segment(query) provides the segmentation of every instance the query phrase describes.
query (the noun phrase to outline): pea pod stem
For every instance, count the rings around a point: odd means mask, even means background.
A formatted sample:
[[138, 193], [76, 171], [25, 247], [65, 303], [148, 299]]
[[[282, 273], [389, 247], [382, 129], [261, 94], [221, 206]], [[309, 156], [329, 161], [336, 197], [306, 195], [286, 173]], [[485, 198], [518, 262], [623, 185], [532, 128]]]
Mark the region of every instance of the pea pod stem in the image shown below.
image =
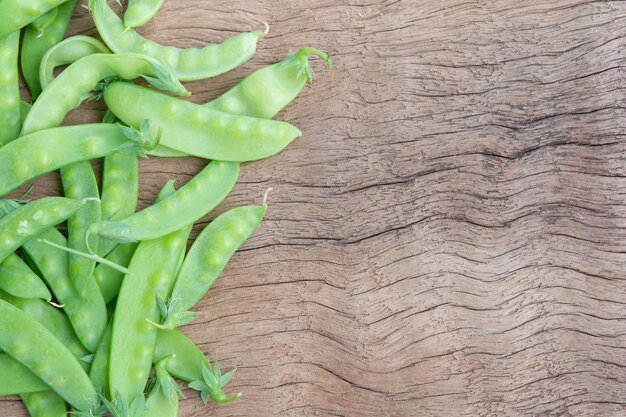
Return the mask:
[[124, 267], [99, 256], [94, 253], [87, 253], [83, 252], [67, 247], [62, 246], [52, 242], [46, 239], [40, 239], [40, 241], [50, 246], [84, 258], [100, 263], [127, 275], [131, 271]]

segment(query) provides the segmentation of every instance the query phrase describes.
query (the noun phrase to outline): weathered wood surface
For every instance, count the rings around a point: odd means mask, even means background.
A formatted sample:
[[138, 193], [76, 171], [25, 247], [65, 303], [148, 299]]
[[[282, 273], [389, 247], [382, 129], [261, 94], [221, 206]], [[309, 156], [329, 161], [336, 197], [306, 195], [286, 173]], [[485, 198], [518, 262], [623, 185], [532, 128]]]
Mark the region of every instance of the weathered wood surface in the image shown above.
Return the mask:
[[[259, 201], [265, 189], [273, 186], [267, 220], [234, 259], [208, 296], [197, 306], [202, 316], [185, 330], [210, 355], [217, 354], [226, 368], [238, 367], [230, 391], [244, 391], [243, 400], [221, 407], [209, 406], [213, 416], [533, 416], [626, 416], [626, 2], [581, 0], [407, 1], [179, 1], [166, 1], [163, 10], [142, 32], [153, 39], [179, 46], [198, 45], [270, 23], [272, 28], [254, 60], [224, 77], [189, 84], [194, 102], [206, 102], [252, 70], [281, 59], [290, 50], [307, 43], [332, 52], [336, 66], [328, 72], [317, 62], [315, 82], [279, 118], [299, 125], [305, 136], [274, 158], [244, 165], [240, 183], [219, 210]], [[164, 180], [174, 177], [181, 185], [200, 169], [202, 161], [153, 159], [141, 161], [142, 205], [149, 203]], [[187, 389], [181, 416], [200, 416], [208, 413], [195, 393]], [[87, 12], [80, 9], [71, 33], [95, 33]], [[2, 416], [25, 416], [19, 402], [5, 399], [0, 405]], [[57, 192], [56, 176], [38, 180], [35, 196]], [[73, 113], [72, 120], [99, 117], [98, 105]]]

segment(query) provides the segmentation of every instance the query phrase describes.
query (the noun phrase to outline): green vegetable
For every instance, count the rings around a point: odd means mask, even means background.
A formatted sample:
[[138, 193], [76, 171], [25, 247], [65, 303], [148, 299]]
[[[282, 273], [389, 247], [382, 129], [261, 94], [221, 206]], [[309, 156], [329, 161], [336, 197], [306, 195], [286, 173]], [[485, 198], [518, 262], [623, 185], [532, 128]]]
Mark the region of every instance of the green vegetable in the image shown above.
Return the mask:
[[25, 28], [22, 44], [20, 61], [21, 63], [22, 74], [31, 94], [31, 99], [34, 101], [41, 93], [42, 89], [42, 85], [40, 81], [40, 65], [45, 53], [56, 44], [63, 39], [76, 4], [78, 0], [69, 0], [62, 4], [57, 8], [50, 10], [57, 10], [55, 19], [42, 31], [33, 25], [38, 19], [30, 25]]
[[109, 48], [116, 53], [139, 53], [147, 55], [171, 67], [179, 80], [184, 81], [198, 80], [213, 77], [233, 69], [248, 61], [255, 54], [257, 41], [264, 35], [259, 31], [238, 34], [219, 44], [210, 44], [200, 49], [195, 48], [181, 49], [173, 47], [160, 45], [139, 35], [135, 30], [126, 27], [104, 0], [89, 0], [90, 7], [94, 21], [100, 35]]
[[123, 82], [114, 82], [105, 89], [104, 98], [109, 109], [121, 120], [130, 126], [139, 128], [144, 119], [152, 120], [150, 134], [154, 136], [159, 135], [160, 139], [159, 143], [169, 148], [202, 158], [224, 161], [249, 161], [265, 158], [278, 152], [301, 135], [300, 130], [288, 123], [258, 118], [234, 115], [218, 111], [160, 93], [150, 89]]
[[[17, 63], [19, 48], [19, 43], [20, 33], [17, 31], [0, 37], [0, 66], [2, 69], [0, 80], [0, 146], [1, 146], [15, 139], [19, 134], [21, 115], [20, 98]], [[3, 2], [0, 2], [0, 10], [1, 10]]]

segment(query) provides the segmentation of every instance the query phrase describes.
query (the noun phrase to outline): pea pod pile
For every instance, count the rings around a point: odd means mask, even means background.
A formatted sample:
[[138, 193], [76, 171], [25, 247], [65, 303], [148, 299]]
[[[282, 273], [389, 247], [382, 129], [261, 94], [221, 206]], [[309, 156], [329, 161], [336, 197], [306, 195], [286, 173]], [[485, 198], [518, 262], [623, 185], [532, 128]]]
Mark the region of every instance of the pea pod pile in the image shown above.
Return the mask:
[[[182, 391], [176, 378], [198, 392], [202, 402], [225, 403], [239, 398], [241, 394], [227, 394], [224, 389], [235, 371], [222, 372], [218, 359], [211, 360], [178, 328], [193, 321], [198, 314], [191, 309], [208, 291], [235, 252], [261, 224], [267, 210], [266, 202], [234, 208], [214, 218], [186, 251], [192, 226], [227, 198], [246, 162], [275, 155], [303, 133], [288, 123], [271, 119], [294, 99], [312, 77], [309, 55], [317, 55], [331, 67], [330, 55], [311, 47], [302, 47], [282, 61], [253, 72], [222, 95], [200, 106], [182, 98], [191, 94], [181, 82], [215, 77], [253, 58], [262, 31], [242, 32], [220, 43], [186, 49], [160, 45], [139, 35], [134, 28], [147, 23], [158, 11], [164, 0], [129, 0], [122, 20], [104, 0], [88, 0], [94, 23], [104, 43], [83, 35], [64, 39], [77, 0], [1, 0], [0, 5], [0, 169], [0, 395], [19, 395], [31, 417], [95, 416], [132, 417], [176, 417]], [[199, 157], [207, 160], [206, 166], [178, 190], [167, 179], [154, 204], [137, 212], [139, 173], [138, 157]], [[42, 175], [59, 169], [64, 195], [33, 200], [7, 198], [10, 192]], [[66, 114], [86, 100], [102, 98], [108, 108], [102, 123], [62, 126]], [[22, 101], [18, 84], [20, 68], [31, 94], [32, 104]], [[90, 161], [104, 157], [100, 184]], [[141, 77], [150, 87], [133, 83]], [[56, 67], [69, 65], [56, 76]]]

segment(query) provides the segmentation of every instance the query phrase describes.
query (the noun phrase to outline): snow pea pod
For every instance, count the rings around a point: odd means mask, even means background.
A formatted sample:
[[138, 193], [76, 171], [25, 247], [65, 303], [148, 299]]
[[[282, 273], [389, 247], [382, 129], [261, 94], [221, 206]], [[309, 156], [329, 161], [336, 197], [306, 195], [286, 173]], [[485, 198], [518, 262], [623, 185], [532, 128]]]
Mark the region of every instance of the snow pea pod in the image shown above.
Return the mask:
[[[100, 263], [94, 270], [94, 277], [99, 287], [105, 302], [107, 304], [117, 296], [123, 280], [124, 274], [119, 271]], [[123, 243], [116, 246], [106, 257], [106, 259], [124, 267], [127, 267], [137, 247], [137, 243]]]
[[[18, 30], [0, 37], [0, 67], [3, 69], [0, 77], [0, 146], [1, 146], [15, 139], [19, 135], [20, 117], [20, 98], [17, 63], [19, 48], [20, 31]], [[2, 18], [0, 18], [0, 26], [2, 26]]]
[[163, 3], [163, 0], [128, 0], [128, 5], [124, 15], [124, 25], [131, 28], [143, 26], [156, 15]]
[[[114, 153], [105, 157], [102, 178], [102, 198], [101, 202], [102, 212], [102, 219], [109, 221], [119, 220], [132, 215], [136, 209], [138, 198], [139, 172], [138, 169], [138, 158], [136, 155], [120, 153]], [[109, 240], [101, 239], [99, 253], [103, 256], [107, 255], [116, 247], [117, 243]]]
[[55, 78], [54, 71], [57, 67], [74, 63], [80, 59], [93, 54], [111, 54], [110, 50], [103, 44], [99, 41], [91, 37], [82, 35], [75, 35], [59, 42], [49, 48], [41, 58], [41, 63], [37, 68], [37, 76], [41, 83], [41, 88], [46, 88]]
[[[308, 57], [311, 53], [324, 59], [329, 67], [333, 64], [329, 54], [310, 47], [302, 47], [298, 51], [282, 61], [258, 70], [249, 75], [236, 85], [217, 98], [205, 104], [204, 107], [236, 115], [247, 116], [271, 119], [298, 96], [305, 85], [313, 76]], [[185, 154], [160, 145], [148, 153], [155, 156], [170, 157], [185, 156]]]
[[300, 130], [285, 122], [234, 115], [210, 109], [203, 106], [165, 95], [147, 88], [124, 82], [114, 82], [105, 89], [104, 98], [109, 109], [123, 122], [137, 129], [145, 118], [154, 122], [150, 125], [151, 136], [160, 133], [160, 144], [172, 149], [203, 158], [224, 161], [249, 161], [265, 158], [278, 152], [302, 134]]
[[21, 258], [12, 252], [0, 265], [0, 289], [14, 296], [24, 298], [38, 298], [49, 301], [51, 300], [51, 295], [47, 287], [42, 281], [26, 264]]
[[8, 355], [0, 353], [0, 396], [15, 395], [22, 393], [28, 393], [42, 391], [49, 389], [47, 385], [27, 368], [15, 359]]
[[[148, 323], [147, 320], [158, 321], [157, 295], [165, 299], [171, 288], [179, 259], [184, 252], [192, 226], [190, 224], [162, 238], [141, 242], [138, 246], [129, 266], [130, 273], [125, 276], [117, 299], [116, 310], [113, 320], [109, 360], [109, 389], [111, 393], [118, 393], [129, 402], [141, 394], [149, 376], [156, 339], [157, 329]], [[166, 201], [175, 194], [171, 194], [160, 202]]]
[[22, 394], [20, 396], [31, 417], [67, 417], [67, 403], [53, 391], [50, 390], [32, 393]]
[[78, 410], [83, 411], [89, 410], [92, 404], [98, 401], [96, 390], [78, 361], [66, 347], [60, 342], [58, 338], [41, 324], [16, 307], [3, 300], [0, 300], [0, 348], [29, 369], [60, 396]]
[[99, 345], [94, 355], [89, 372], [89, 376], [96, 388], [101, 391], [106, 397], [110, 397], [108, 383], [108, 357], [110, 349], [112, 320], [107, 326]]
[[171, 70], [151, 57], [135, 54], [93, 54], [80, 59], [69, 66], [47, 86], [34, 104], [22, 126], [21, 136], [44, 129], [59, 126], [67, 113], [76, 107], [86, 98], [88, 93], [97, 87], [101, 80], [110, 77], [115, 76], [125, 79], [132, 79], [142, 76], [148, 81], [159, 88], [181, 95], [190, 95], [187, 91], [174, 76]]
[[[90, 225], [101, 220], [101, 214], [98, 185], [91, 163], [87, 161], [79, 161], [61, 168], [61, 176], [65, 197], [81, 200], [85, 199], [86, 204], [67, 220], [68, 238], [68, 245], [71, 249], [86, 252], [86, 234]], [[69, 278], [77, 291], [84, 292], [88, 288], [94, 288], [96, 285], [93, 273], [96, 264], [95, 260], [90, 259], [70, 253], [68, 266]], [[97, 248], [98, 239], [92, 239], [91, 246]], [[86, 281], [93, 281], [91, 284]]]
[[0, 262], [5, 260], [10, 254], [32, 238], [67, 219], [85, 204], [85, 202], [77, 200], [59, 197], [48, 197], [40, 199], [19, 207], [4, 215], [0, 220]]
[[190, 314], [186, 311], [193, 306], [210, 288], [235, 252], [260, 224], [267, 210], [267, 205], [245, 206], [232, 209], [222, 214], [212, 221], [199, 235], [190, 249], [175, 282], [163, 327], [172, 328], [182, 325], [195, 318], [195, 314]]
[[0, 3], [0, 37], [19, 30], [29, 24], [49, 10], [58, 6], [68, 0], [31, 0], [27, 1], [21, 0], [2, 0]]
[[[89, 353], [80, 342], [74, 331], [70, 322], [65, 314], [59, 309], [40, 299], [28, 299], [17, 297], [11, 295], [0, 291], [0, 298], [8, 302], [26, 313], [45, 327], [60, 340], [77, 359], [85, 358]], [[86, 368], [88, 363], [82, 361], [81, 365]]]
[[173, 232], [200, 219], [220, 203], [228, 194], [236, 182], [239, 171], [239, 164], [230, 162], [214, 161], [209, 164], [186, 184], [174, 193], [153, 205], [124, 219], [110, 222], [105, 221], [92, 225], [89, 232], [119, 242], [143, 241], [157, 238]]
[[152, 57], [170, 66], [174, 71], [178, 79], [182, 81], [190, 81], [213, 77], [233, 69], [249, 60], [255, 54], [257, 41], [264, 35], [261, 31], [256, 31], [238, 34], [219, 44], [210, 44], [202, 48], [193, 48], [181, 49], [173, 47], [160, 45], [139, 35], [135, 30], [127, 28], [122, 21], [108, 5], [106, 0], [90, 0], [89, 2], [95, 24], [101, 37], [110, 49], [116, 53], [141, 53]]
[[83, 293], [75, 291], [68, 277], [68, 252], [50, 246], [42, 241], [45, 240], [61, 246], [67, 246], [67, 240], [57, 229], [50, 228], [35, 239], [31, 239], [23, 245], [23, 249], [37, 268], [60, 304], [64, 304], [64, 311], [71, 323], [79, 339], [89, 352], [94, 352], [106, 327], [107, 321], [107, 314], [106, 307], [95, 281], [90, 280], [86, 282], [90, 287]]
[[89, 124], [85, 125], [62, 127], [40, 131], [20, 138], [0, 148], [0, 196], [13, 190], [28, 181], [43, 174], [60, 168], [74, 162], [99, 158], [107, 155], [130, 143], [138, 145], [137, 151], [144, 145], [134, 142], [125, 135], [125, 131], [120, 126], [111, 124]]
[[23, 76], [31, 95], [33, 101], [39, 96], [42, 90], [42, 86], [40, 82], [40, 66], [43, 57], [47, 50], [48, 50], [63, 39], [76, 4], [78, 0], [69, 0], [62, 4], [54, 10], [58, 10], [56, 17], [52, 23], [42, 32], [31, 24], [25, 28], [22, 43], [20, 62]]
[[177, 329], [159, 329], [155, 346], [154, 359], [155, 362], [169, 356], [169, 360], [165, 363], [168, 373], [184, 381], [190, 382], [202, 379], [202, 370], [203, 364], [208, 365], [208, 361], [203, 352], [183, 333]]

